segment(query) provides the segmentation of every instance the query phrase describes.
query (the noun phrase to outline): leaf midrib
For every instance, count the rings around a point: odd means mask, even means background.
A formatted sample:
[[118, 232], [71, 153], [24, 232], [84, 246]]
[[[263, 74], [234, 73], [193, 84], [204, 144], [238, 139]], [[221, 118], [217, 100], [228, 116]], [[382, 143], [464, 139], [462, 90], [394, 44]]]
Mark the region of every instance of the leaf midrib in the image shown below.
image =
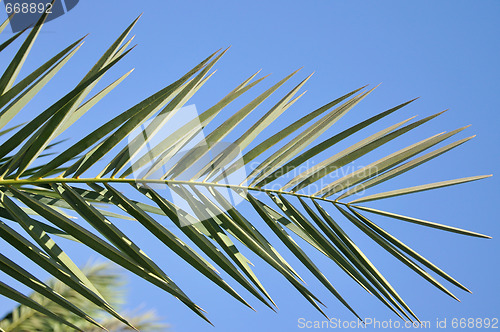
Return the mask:
[[342, 203], [335, 200], [312, 195], [302, 194], [294, 192], [272, 189], [268, 189], [257, 187], [226, 184], [207, 182], [172, 180], [150, 179], [138, 179], [116, 178], [67, 178], [58, 177], [54, 178], [26, 179], [0, 179], [0, 185], [11, 186], [34, 185], [60, 183], [80, 183], [84, 184], [91, 183], [120, 183], [135, 184], [139, 183], [148, 184], [172, 184], [197, 186], [214, 187], [229, 188], [234, 189], [255, 191], [269, 193], [291, 195], [297, 197], [307, 198], [335, 203]]

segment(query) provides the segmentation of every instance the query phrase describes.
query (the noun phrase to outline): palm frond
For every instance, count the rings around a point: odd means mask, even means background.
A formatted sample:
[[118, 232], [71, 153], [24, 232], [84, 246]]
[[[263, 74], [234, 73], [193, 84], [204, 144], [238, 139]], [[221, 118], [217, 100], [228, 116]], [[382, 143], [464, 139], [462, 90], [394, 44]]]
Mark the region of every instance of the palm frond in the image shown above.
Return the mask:
[[[304, 115], [288, 126], [258, 141], [265, 129], [276, 128], [275, 121], [286, 113], [303, 94], [301, 90], [311, 75], [304, 78], [275, 102], [271, 108], [250, 125], [245, 125], [248, 115], [254, 115], [289, 81], [298, 75], [298, 70], [280, 80], [228, 117], [222, 111], [267, 77], [250, 76], [213, 106], [179, 127], [172, 120], [214, 74], [213, 69], [228, 49], [213, 53], [176, 81], [105, 123], [45, 163], [42, 158], [53, 151], [58, 138], [128, 76], [128, 72], [89, 98], [91, 91], [131, 50], [129, 35], [137, 20], [128, 26], [77, 85], [29, 122], [15, 127], [11, 121], [67, 63], [81, 46], [82, 38], [70, 45], [16, 84], [17, 76], [43, 24], [43, 16], [29, 34], [0, 79], [0, 136], [12, 135], [0, 143], [0, 217], [0, 237], [67, 287], [131, 328], [133, 324], [117, 312], [91, 279], [86, 277], [57, 242], [58, 237], [69, 238], [89, 248], [177, 298], [199, 316], [209, 322], [204, 311], [171, 279], [157, 261], [144, 252], [113, 218], [119, 218], [138, 223], [162, 244], [240, 303], [252, 308], [251, 302], [219, 274], [219, 268], [245, 292], [273, 310], [277, 305], [264, 285], [266, 280], [254, 272], [247, 252], [254, 254], [291, 284], [307, 301], [326, 317], [321, 300], [308, 289], [303, 279], [267, 237], [268, 228], [291, 254], [344, 306], [356, 316], [360, 316], [302, 246], [310, 246], [329, 259], [358, 284], [376, 297], [393, 313], [404, 320], [419, 319], [390, 283], [340, 225], [329, 208], [352, 223], [376, 243], [438, 289], [457, 299], [430, 271], [462, 290], [469, 290], [445, 272], [359, 212], [365, 211], [413, 223], [475, 237], [488, 237], [478, 233], [365, 207], [357, 204], [483, 179], [488, 176], [478, 176], [423, 185], [364, 196], [364, 191], [396, 177], [469, 141], [472, 137], [461, 139], [420, 156], [425, 151], [462, 132], [466, 127], [432, 136], [332, 180], [332, 174], [365, 156], [437, 117], [441, 112], [416, 121], [411, 117], [371, 134], [344, 149], [338, 148], [338, 144], [412, 103], [415, 99], [400, 104], [339, 132], [334, 131], [335, 124], [376, 89], [358, 88]], [[30, 299], [2, 281], [0, 293], [24, 305], [78, 329], [56, 310], [50, 311], [41, 304], [46, 298], [99, 327], [97, 320], [85, 313], [73, 296], [57, 293], [53, 284], [45, 284], [11, 259], [0, 254], [0, 269], [43, 296]], [[85, 226], [72, 220], [73, 214], [88, 222]], [[310, 166], [324, 152], [331, 156]], [[25, 233], [17, 232], [11, 223], [18, 223]], [[360, 196], [347, 203], [342, 200], [355, 194]], [[168, 219], [174, 231], [157, 218]], [[171, 129], [166, 137], [159, 135], [167, 127]], [[225, 144], [224, 139], [235, 136], [232, 144]], [[328, 132], [329, 138], [318, 143], [318, 139]], [[9, 40], [0, 46], [0, 50], [11, 44]], [[261, 218], [264, 226], [252, 221]], [[160, 191], [169, 190], [171, 198]], [[121, 214], [106, 208], [120, 209]]]
[[[99, 319], [98, 323], [90, 322], [80, 317], [73, 315], [71, 311], [61, 306], [40, 294], [35, 292], [29, 295], [29, 298], [37, 302], [58, 315], [87, 332], [107, 330], [112, 331], [131, 331], [116, 319], [110, 319], [99, 309], [73, 289], [59, 280], [54, 278], [49, 280], [45, 284], [73, 305], [83, 308], [93, 316]], [[124, 305], [126, 292], [124, 288], [126, 284], [120, 272], [108, 262], [100, 263], [91, 262], [81, 268], [86, 276], [114, 306], [120, 307]], [[20, 330], [25, 331], [66, 331], [70, 330], [61, 323], [46, 319], [46, 316], [27, 306], [20, 305], [7, 314], [0, 322], [0, 328], [6, 331]], [[141, 309], [126, 313], [128, 320], [141, 331], [164, 331], [168, 326], [160, 322], [159, 318], [153, 310], [145, 311]]]

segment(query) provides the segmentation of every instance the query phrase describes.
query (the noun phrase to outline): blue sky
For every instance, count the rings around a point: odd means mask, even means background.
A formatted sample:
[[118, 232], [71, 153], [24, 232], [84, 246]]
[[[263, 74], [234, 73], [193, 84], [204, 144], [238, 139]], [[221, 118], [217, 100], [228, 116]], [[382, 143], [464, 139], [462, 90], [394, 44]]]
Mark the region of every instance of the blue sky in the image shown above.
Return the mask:
[[[371, 193], [467, 176], [497, 173], [500, 141], [498, 88], [500, 48], [500, 3], [496, 1], [294, 1], [189, 1], [82, 1], [69, 13], [47, 24], [34, 47], [23, 74], [27, 73], [48, 57], [83, 35], [90, 33], [83, 48], [27, 108], [28, 114], [18, 116], [20, 122], [29, 118], [29, 112], [41, 111], [80, 79], [122, 30], [140, 13], [144, 14], [134, 31], [138, 47], [101, 82], [102, 86], [134, 67], [132, 75], [83, 119], [75, 129], [75, 136], [85, 133], [98, 122], [112, 117], [178, 78], [207, 55], [220, 48], [233, 46], [217, 66], [218, 72], [192, 100], [198, 110], [205, 110], [256, 70], [272, 74], [252, 96], [296, 69], [303, 67], [298, 76], [282, 90], [280, 96], [312, 71], [316, 73], [306, 86], [307, 94], [263, 134], [271, 133], [304, 114], [362, 85], [383, 83], [373, 93], [321, 137], [320, 141], [353, 124], [400, 103], [419, 96], [420, 100], [318, 157], [323, 158], [383, 128], [414, 115], [420, 118], [447, 109], [445, 114], [370, 154], [362, 162], [368, 163], [434, 134], [472, 124], [459, 138], [478, 134], [474, 140], [370, 192]], [[371, 218], [470, 288], [473, 295], [449, 287], [463, 302], [454, 301], [417, 276], [345, 222], [341, 223], [422, 320], [434, 322], [447, 318], [449, 328], [453, 318], [498, 318], [500, 305], [498, 279], [499, 229], [495, 205], [500, 193], [498, 175], [488, 180], [366, 204], [373, 207], [489, 234], [494, 240], [470, 238], [375, 216]], [[255, 269], [280, 309], [277, 315], [252, 299], [257, 312], [245, 308], [205, 280], [177, 258], [140, 233], [134, 225], [123, 224], [124, 232], [134, 232], [140, 245], [156, 259], [181, 287], [206, 310], [216, 328], [209, 326], [169, 295], [130, 275], [130, 308], [142, 305], [155, 308], [176, 331], [298, 331], [298, 319], [323, 320], [322, 316], [279, 276], [254, 257]], [[362, 316], [384, 321], [397, 318], [352, 282], [327, 260], [303, 244], [322, 270]], [[332, 317], [347, 320], [355, 319], [290, 255], [285, 255], [327, 306], [326, 312]], [[88, 260], [90, 253], [65, 243], [65, 247], [82, 264]], [[0, 314], [12, 307], [12, 303], [0, 298]], [[266, 111], [264, 107], [245, 123], [250, 124]], [[256, 219], [256, 225], [266, 226]]]

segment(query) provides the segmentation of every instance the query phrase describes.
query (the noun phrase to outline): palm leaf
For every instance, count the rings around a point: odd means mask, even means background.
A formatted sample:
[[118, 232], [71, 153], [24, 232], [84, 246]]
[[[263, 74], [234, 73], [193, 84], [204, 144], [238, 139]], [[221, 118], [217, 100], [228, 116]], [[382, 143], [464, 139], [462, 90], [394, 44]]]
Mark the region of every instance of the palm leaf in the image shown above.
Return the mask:
[[355, 203], [364, 202], [387, 198], [425, 191], [460, 184], [479, 180], [493, 176], [491, 175], [484, 175], [482, 176], [476, 176], [444, 181], [422, 185], [401, 189], [381, 193], [363, 197], [355, 200], [351, 201], [351, 203]]
[[[9, 64], [0, 78], [0, 95], [2, 95], [8, 90], [12, 87], [37, 37], [40, 32], [43, 25], [48, 15], [48, 12], [44, 12], [39, 19], [21, 46], [13, 59]], [[6, 22], [0, 28], [0, 30], [4, 30]], [[9, 21], [12, 17], [11, 15], [7, 21]]]
[[[172, 128], [171, 119], [215, 73], [214, 68], [227, 50], [214, 52], [176, 81], [100, 126], [62, 152], [54, 153], [59, 135], [66, 132], [128, 76], [130, 71], [87, 99], [99, 80], [131, 51], [129, 35], [137, 20], [126, 28], [76, 86], [27, 123], [15, 126], [12, 120], [75, 54], [81, 39], [70, 45], [16, 84], [17, 76], [42, 26], [45, 15], [31, 31], [0, 79], [0, 122], [2, 141], [0, 145], [0, 215], [0, 237], [16, 250], [76, 292], [125, 324], [132, 325], [115, 310], [57, 242], [59, 237], [69, 238], [105, 257], [177, 298], [197, 315], [209, 322], [203, 310], [167, 275], [168, 269], [142, 251], [131, 236], [121, 230], [115, 217], [139, 223], [164, 246], [243, 305], [253, 308], [247, 294], [273, 310], [277, 306], [265, 286], [265, 279], [254, 271], [248, 253], [257, 256], [256, 264], [266, 264], [303, 296], [305, 300], [326, 317], [321, 301], [306, 285], [304, 280], [274, 242], [285, 248], [349, 311], [359, 317], [338, 288], [321, 270], [307, 249], [321, 253], [401, 319], [419, 319], [410, 307], [321, 202], [327, 203], [393, 256], [443, 292], [455, 297], [442, 283], [427, 272], [424, 267], [463, 290], [469, 290], [435, 265], [361, 214], [361, 210], [413, 223], [475, 237], [488, 237], [478, 233], [361, 206], [355, 204], [479, 180], [483, 176], [440, 182], [360, 197], [347, 204], [341, 200], [403, 174], [468, 141], [470, 136], [417, 157], [426, 150], [461, 132], [464, 128], [432, 136], [386, 156], [331, 182], [324, 180], [334, 171], [340, 169], [418, 128], [443, 112], [409, 123], [413, 117], [372, 133], [366, 133], [372, 124], [394, 114], [414, 99], [374, 115], [342, 131], [336, 131], [335, 124], [375, 89], [356, 89], [302, 116], [287, 127], [262, 138], [262, 133], [275, 127], [275, 120], [287, 113], [303, 94], [298, 93], [311, 76], [304, 78], [273, 102], [272, 98], [295, 76], [297, 71], [278, 81], [244, 106], [228, 116], [222, 112], [266, 77], [257, 78], [259, 73], [250, 76], [214, 105], [178, 128]], [[66, 299], [10, 258], [0, 255], [0, 270], [95, 324], [96, 320], [83, 312], [79, 304]], [[2, 282], [0, 293], [63, 323], [64, 319]], [[248, 126], [244, 120], [269, 101], [272, 106]], [[358, 133], [366, 135], [346, 149], [338, 150], [337, 144]], [[77, 215], [87, 222], [86, 227], [74, 221], [70, 215]], [[315, 165], [295, 174], [299, 167], [314, 161]], [[139, 133], [127, 146], [123, 143], [139, 128]], [[169, 131], [165, 138], [154, 140], [166, 127]], [[237, 137], [232, 145], [224, 145], [227, 137]], [[312, 160], [323, 153], [331, 156], [323, 160]], [[309, 187], [320, 182], [320, 190], [311, 191]], [[22, 232], [10, 227], [12, 223], [20, 224]], [[0, 46], [5, 47], [20, 35], [16, 35]], [[267, 238], [267, 228], [276, 236], [272, 240]], [[47, 162], [41, 159], [51, 153], [53, 158]], [[231, 282], [240, 287], [244, 294], [236, 291]], [[328, 198], [344, 190], [336, 200]], [[226, 282], [219, 269], [232, 280]], [[199, 138], [206, 128], [215, 128]], [[108, 207], [122, 210], [118, 214]], [[323, 134], [329, 136], [318, 143]], [[170, 191], [170, 197], [160, 190]]]
[[[99, 316], [98, 326], [84, 318], [74, 314], [69, 310], [48, 299], [39, 293], [33, 292], [28, 297], [54, 313], [79, 327], [86, 332], [96, 332], [105, 329], [109, 331], [128, 331], [133, 330], [117, 320], [103, 316], [101, 310], [95, 306], [67, 285], [51, 277], [45, 283], [70, 302], [80, 307], [93, 316]], [[82, 267], [85, 276], [97, 286], [102, 294], [109, 298], [115, 307], [124, 306], [126, 293], [124, 288], [126, 284], [121, 272], [109, 262], [97, 263], [91, 262]], [[16, 307], [0, 321], [0, 329], [7, 331], [21, 330], [26, 331], [42, 330], [46, 331], [53, 330], [67, 330], [62, 324], [48, 318], [44, 315], [24, 305]], [[152, 310], [139, 312], [135, 311], [127, 314], [127, 320], [139, 329], [146, 331], [164, 331], [168, 327], [161, 323], [157, 315]]]

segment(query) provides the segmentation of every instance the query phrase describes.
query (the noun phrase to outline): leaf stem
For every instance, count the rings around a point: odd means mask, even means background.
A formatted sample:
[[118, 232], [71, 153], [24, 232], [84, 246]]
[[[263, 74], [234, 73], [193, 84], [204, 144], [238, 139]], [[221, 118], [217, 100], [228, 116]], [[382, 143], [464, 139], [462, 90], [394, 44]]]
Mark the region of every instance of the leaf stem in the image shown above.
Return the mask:
[[172, 180], [146, 179], [109, 178], [66, 178], [58, 177], [56, 178], [22, 179], [0, 179], [0, 185], [11, 186], [33, 185], [59, 183], [80, 183], [84, 184], [91, 183], [125, 183], [160, 184], [170, 184], [212, 187], [219, 187], [235, 189], [256, 191], [268, 193], [292, 195], [292, 196], [312, 199], [325, 201], [337, 204], [346, 204], [334, 200], [312, 195], [300, 194], [295, 192], [261, 188], [248, 186], [226, 184], [205, 182], [190, 181]]

